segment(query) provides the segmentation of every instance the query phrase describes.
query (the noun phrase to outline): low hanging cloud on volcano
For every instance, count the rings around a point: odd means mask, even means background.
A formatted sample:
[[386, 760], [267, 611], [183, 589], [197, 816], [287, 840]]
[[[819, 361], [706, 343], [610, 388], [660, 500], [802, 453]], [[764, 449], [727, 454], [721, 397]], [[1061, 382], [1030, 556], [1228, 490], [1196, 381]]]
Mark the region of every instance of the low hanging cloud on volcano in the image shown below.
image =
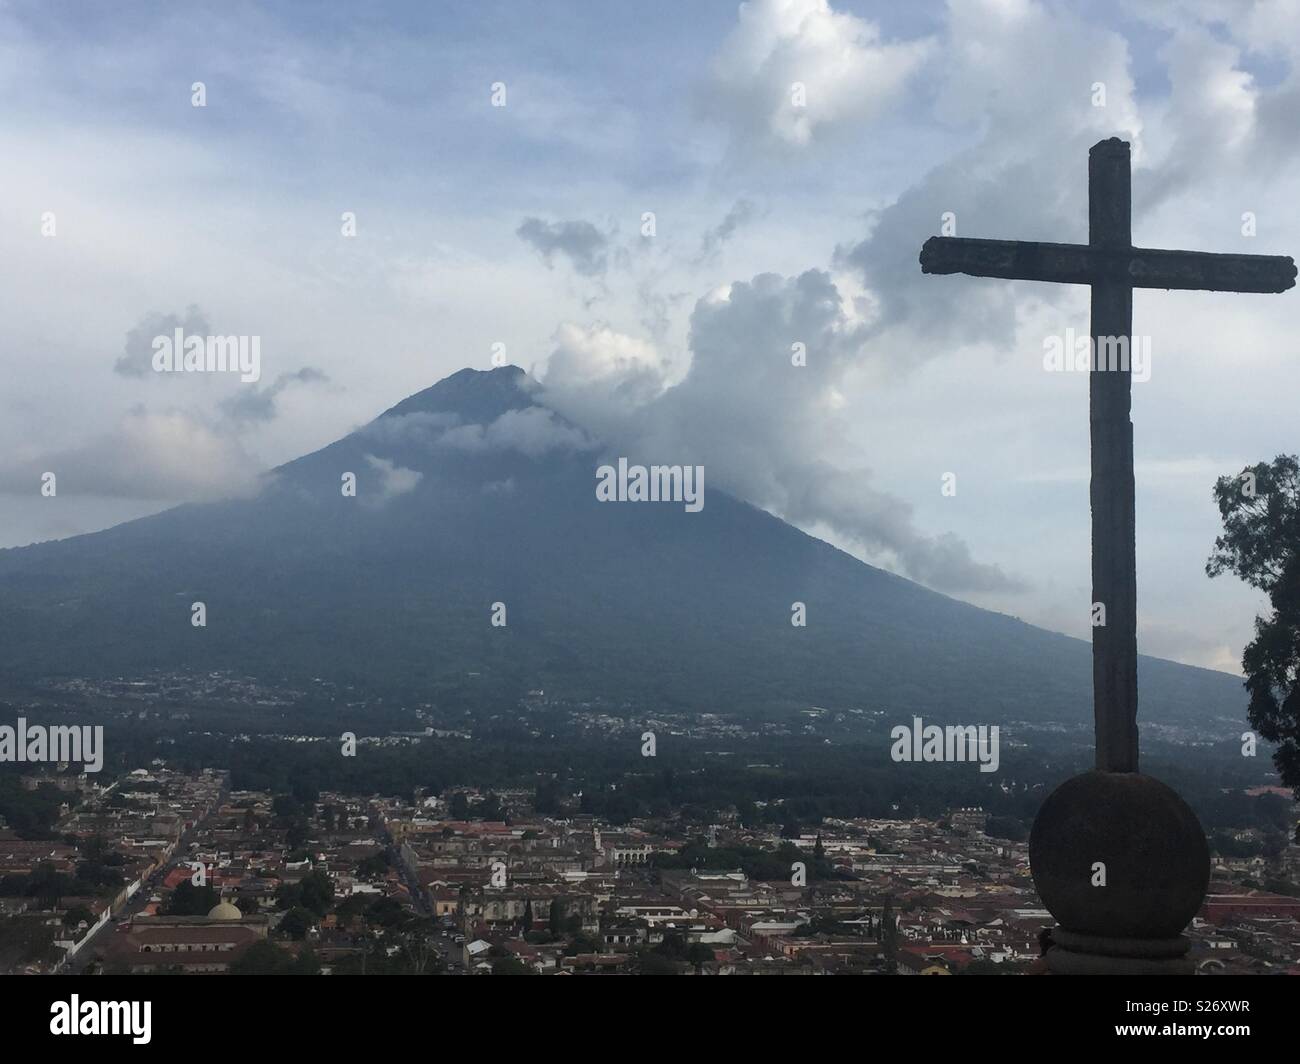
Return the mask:
[[[927, 534], [915, 527], [908, 502], [872, 487], [870, 467], [839, 468], [820, 456], [833, 451], [844, 426], [840, 391], [871, 331], [862, 308], [843, 295], [826, 271], [810, 270], [794, 278], [764, 273], [747, 282], [736, 282], [698, 301], [691, 316], [691, 364], [683, 380], [668, 384], [666, 365], [649, 345], [602, 326], [584, 330], [569, 324], [560, 329], [542, 384], [541, 400], [598, 435], [608, 444], [657, 462], [703, 464], [713, 484], [803, 527], [823, 525], [869, 553], [893, 558], [904, 574], [943, 591], [1015, 591], [1023, 584], [997, 567], [977, 562], [959, 537]], [[799, 344], [807, 354], [805, 365], [794, 364]]]

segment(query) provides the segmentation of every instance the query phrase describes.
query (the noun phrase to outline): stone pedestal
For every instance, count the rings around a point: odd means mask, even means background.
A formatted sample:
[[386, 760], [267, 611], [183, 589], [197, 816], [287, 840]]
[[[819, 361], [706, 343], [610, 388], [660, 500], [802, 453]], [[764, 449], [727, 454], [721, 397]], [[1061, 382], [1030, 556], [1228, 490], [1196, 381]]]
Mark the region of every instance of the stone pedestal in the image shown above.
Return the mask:
[[1040, 898], [1058, 922], [1047, 957], [1049, 971], [1060, 974], [1192, 974], [1192, 965], [1186, 956], [1190, 943], [1181, 933], [1201, 906], [1209, 880], [1210, 860], [1204, 832], [1190, 807], [1168, 786], [1140, 773], [1094, 771], [1067, 780], [1046, 799], [1034, 823], [1029, 844], [1031, 870]]

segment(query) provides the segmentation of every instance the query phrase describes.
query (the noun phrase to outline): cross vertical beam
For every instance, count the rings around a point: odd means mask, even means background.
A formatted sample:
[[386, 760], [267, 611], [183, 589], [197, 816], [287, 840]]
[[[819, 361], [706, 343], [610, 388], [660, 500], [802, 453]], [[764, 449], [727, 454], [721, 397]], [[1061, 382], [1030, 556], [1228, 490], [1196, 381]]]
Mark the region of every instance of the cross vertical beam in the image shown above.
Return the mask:
[[1133, 288], [1283, 293], [1296, 285], [1297, 269], [1292, 257], [1210, 253], [1137, 248], [1131, 242], [1131, 160], [1129, 143], [1113, 138], [1095, 144], [1089, 152], [1089, 242], [1085, 245], [931, 236], [921, 249], [920, 262], [923, 273], [953, 274], [1090, 285], [1093, 363], [1089, 377], [1091, 457], [1091, 521], [1093, 602], [1105, 607], [1104, 626], [1095, 617], [1092, 631], [1096, 769], [1114, 773], [1138, 773], [1134, 467], [1131, 413], [1132, 300]]
[[[1132, 286], [1125, 278], [1094, 279], [1091, 295], [1091, 330], [1095, 362], [1089, 376], [1091, 465], [1092, 602], [1104, 605], [1104, 626], [1095, 619], [1092, 634], [1096, 769], [1117, 772], [1138, 772], [1135, 517], [1135, 494], [1130, 359], [1124, 358], [1121, 365], [1107, 365], [1107, 351], [1129, 351], [1132, 340]], [[1094, 145], [1089, 154], [1089, 245], [1099, 248], [1131, 248], [1131, 165], [1129, 144], [1112, 138]]]

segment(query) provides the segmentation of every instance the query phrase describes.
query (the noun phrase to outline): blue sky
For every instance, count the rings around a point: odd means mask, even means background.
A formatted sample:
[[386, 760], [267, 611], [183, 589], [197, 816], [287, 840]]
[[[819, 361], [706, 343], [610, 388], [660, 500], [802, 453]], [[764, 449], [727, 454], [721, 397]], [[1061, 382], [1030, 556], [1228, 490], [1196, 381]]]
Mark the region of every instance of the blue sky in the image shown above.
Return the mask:
[[[493, 343], [543, 381], [549, 402], [620, 445], [709, 464], [710, 480], [868, 559], [959, 597], [1079, 636], [1088, 634], [1087, 383], [1042, 371], [1043, 337], [1088, 324], [1086, 292], [918, 275], [915, 252], [951, 210], [962, 235], [1084, 240], [1087, 145], [1114, 134], [1134, 142], [1135, 240], [1146, 245], [1294, 254], [1300, 247], [1295, 209], [1300, 11], [1295, 2], [1077, 3], [983, 0], [901, 4], [757, 0], [737, 3], [67, 5], [0, 3], [0, 234], [0, 352], [9, 385], [0, 399], [0, 547], [88, 531], [180, 501], [245, 490], [259, 471], [335, 439], [401, 398], [466, 365], [488, 368]], [[1217, 523], [1208, 492], [1215, 476], [1296, 448], [1296, 298], [1138, 293], [1134, 331], [1153, 337], [1153, 379], [1136, 387], [1142, 649], [1233, 670], [1261, 602], [1250, 590], [1202, 575]], [[135, 336], [194, 313], [215, 332], [261, 336], [270, 416], [234, 422], [230, 381], [151, 378], [114, 371]], [[34, 476], [57, 465], [87, 487], [41, 500]], [[802, 376], [787, 361], [793, 339], [810, 349]], [[794, 79], [808, 88], [806, 107], [789, 104]], [[944, 472], [958, 474], [957, 496], [939, 494]], [[357, 236], [341, 236], [342, 212], [356, 213]], [[492, 83], [505, 82], [507, 106], [491, 107]], [[191, 106], [193, 82], [205, 83], [207, 106]], [[1245, 211], [1259, 219], [1255, 237], [1240, 231]], [[41, 236], [44, 213], [54, 212], [57, 234]]]

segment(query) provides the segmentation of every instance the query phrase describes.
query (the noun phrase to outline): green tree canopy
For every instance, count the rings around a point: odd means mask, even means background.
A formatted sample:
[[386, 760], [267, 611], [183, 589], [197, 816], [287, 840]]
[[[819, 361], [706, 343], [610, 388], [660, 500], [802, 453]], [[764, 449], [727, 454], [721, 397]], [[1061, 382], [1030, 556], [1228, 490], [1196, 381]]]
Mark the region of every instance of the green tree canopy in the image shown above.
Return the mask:
[[267, 940], [260, 940], [252, 945], [230, 966], [229, 973], [234, 975], [320, 975], [319, 961], [312, 951], [305, 950], [295, 955]]
[[278, 930], [288, 935], [297, 941], [301, 941], [306, 935], [315, 921], [315, 914], [310, 910], [302, 906], [295, 906], [287, 911], [278, 926]]
[[1264, 739], [1279, 745], [1273, 757], [1284, 782], [1300, 793], [1300, 457], [1281, 454], [1271, 463], [1260, 463], [1235, 476], [1218, 478], [1213, 491], [1224, 526], [1206, 566], [1207, 575], [1214, 577], [1228, 571], [1270, 596], [1271, 616], [1256, 618], [1254, 639], [1245, 649], [1242, 663], [1250, 698], [1249, 721]]
[[220, 897], [215, 889], [207, 885], [201, 887], [195, 886], [189, 878], [180, 882], [172, 893], [164, 910], [166, 915], [175, 916], [206, 916], [208, 912], [220, 902]]

